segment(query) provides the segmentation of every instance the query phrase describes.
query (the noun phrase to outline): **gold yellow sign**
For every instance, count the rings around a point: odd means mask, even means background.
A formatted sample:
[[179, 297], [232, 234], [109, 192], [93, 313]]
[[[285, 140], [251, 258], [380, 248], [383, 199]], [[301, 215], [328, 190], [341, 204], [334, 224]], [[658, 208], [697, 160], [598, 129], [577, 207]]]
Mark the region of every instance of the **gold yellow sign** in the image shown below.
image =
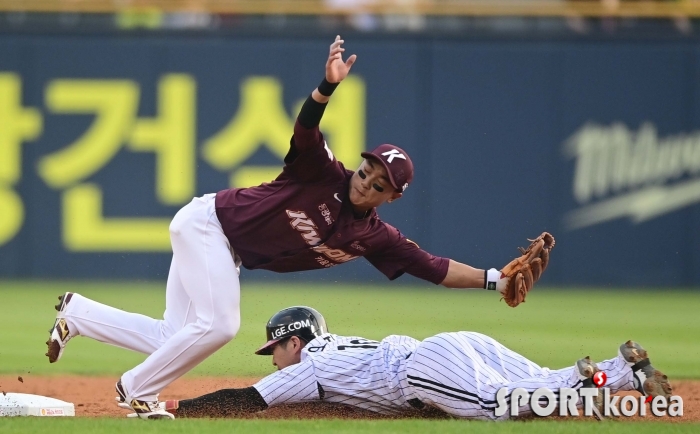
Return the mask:
[[[196, 192], [197, 142], [197, 82], [191, 75], [174, 73], [162, 76], [158, 82], [157, 113], [153, 118], [138, 117], [140, 87], [138, 82], [125, 79], [54, 79], [47, 84], [44, 95], [46, 110], [53, 115], [95, 115], [91, 125], [82, 135], [56, 152], [43, 156], [36, 165], [38, 175], [48, 186], [61, 192], [62, 239], [66, 250], [78, 252], [161, 252], [170, 250], [169, 231], [170, 218], [154, 217], [125, 218], [105, 216], [103, 210], [104, 194], [101, 186], [89, 180], [120, 152], [152, 152], [156, 157], [154, 197], [162, 205], [182, 205], [189, 201]], [[201, 158], [215, 169], [229, 173], [230, 187], [246, 187], [270, 181], [281, 172], [282, 160], [288, 151], [295, 117], [303, 101], [297, 101], [290, 114], [284, 103], [282, 82], [275, 77], [251, 76], [242, 81], [238, 105], [234, 116], [221, 130], [202, 142]], [[21, 229], [25, 216], [22, 200], [12, 188], [22, 176], [21, 145], [27, 141], [35, 140], [43, 134], [43, 119], [39, 109], [22, 107], [20, 76], [10, 73], [0, 73], [0, 209], [0, 246], [10, 241]], [[365, 145], [365, 84], [361, 78], [352, 75], [338, 88], [325, 113], [321, 127], [334, 154], [350, 168], [359, 165]], [[280, 159], [279, 165], [259, 166], [245, 164], [263, 146]]]

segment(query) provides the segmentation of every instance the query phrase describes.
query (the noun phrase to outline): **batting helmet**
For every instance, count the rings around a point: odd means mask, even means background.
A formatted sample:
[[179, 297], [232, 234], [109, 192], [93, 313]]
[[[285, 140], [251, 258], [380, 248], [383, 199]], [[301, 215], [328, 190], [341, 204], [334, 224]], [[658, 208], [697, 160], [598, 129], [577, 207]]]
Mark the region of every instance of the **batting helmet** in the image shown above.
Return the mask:
[[273, 346], [280, 341], [292, 336], [296, 336], [308, 342], [321, 335], [328, 332], [327, 326], [324, 317], [316, 310], [312, 308], [304, 306], [294, 306], [282, 310], [273, 315], [267, 323], [266, 328], [267, 342], [254, 353], [260, 355], [271, 355]]

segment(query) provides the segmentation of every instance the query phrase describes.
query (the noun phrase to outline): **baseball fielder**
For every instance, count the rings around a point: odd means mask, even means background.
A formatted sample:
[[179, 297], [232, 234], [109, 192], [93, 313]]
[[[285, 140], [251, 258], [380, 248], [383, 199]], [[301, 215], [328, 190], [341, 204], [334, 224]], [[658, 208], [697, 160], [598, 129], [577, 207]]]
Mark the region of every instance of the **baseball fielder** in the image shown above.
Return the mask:
[[[391, 335], [378, 342], [354, 336], [340, 336], [329, 333], [323, 316], [311, 307], [293, 306], [273, 315], [266, 327], [268, 341], [255, 354], [272, 354], [274, 364], [279, 370], [249, 388], [220, 390], [194, 399], [162, 402], [160, 407], [178, 417], [215, 417], [238, 416], [283, 404], [317, 401], [345, 404], [389, 415], [409, 414], [436, 408], [456, 417], [473, 419], [498, 420], [509, 418], [510, 411], [498, 418], [494, 413], [497, 405], [496, 393], [501, 388], [507, 388], [506, 402], [510, 402], [510, 391], [521, 387], [531, 393], [542, 386], [551, 389], [593, 387], [592, 376], [601, 369], [606, 373], [610, 392], [638, 390], [643, 394], [670, 396], [672, 389], [665, 376], [653, 368], [644, 349], [637, 343], [629, 341], [620, 346], [617, 357], [596, 364], [587, 357], [578, 360], [574, 366], [556, 370], [544, 368], [502, 345], [490, 337], [474, 332], [442, 333], [420, 341], [407, 336]], [[529, 405], [518, 407], [521, 415], [531, 412]]]
[[166, 289], [166, 306], [163, 321], [109, 307], [77, 294], [67, 293], [59, 297], [58, 314], [50, 333], [47, 356], [52, 363], [60, 359], [68, 340], [80, 335], [149, 355], [145, 361], [123, 375], [117, 385], [117, 394], [143, 418], [170, 418], [170, 414], [161, 410], [157, 404], [160, 391], [235, 337], [239, 327], [240, 264], [249, 270], [264, 269], [282, 273], [327, 268], [363, 257], [391, 280], [408, 273], [433, 283], [453, 288], [486, 288], [498, 291], [510, 306], [515, 306], [523, 300], [546, 267], [554, 240], [547, 232], [536, 238], [523, 255], [500, 270], [484, 270], [426, 252], [378, 217], [375, 207], [400, 199], [413, 179], [413, 164], [405, 150], [390, 144], [382, 144], [372, 151], [362, 153], [364, 160], [356, 172], [348, 170], [334, 156], [319, 130], [319, 124], [332, 92], [348, 74], [356, 58], [355, 54], [343, 61], [343, 41], [338, 36], [330, 48], [324, 79], [304, 103], [299, 113], [281, 174], [273, 181], [256, 187], [229, 189], [195, 198], [175, 215], [169, 227], [173, 253]]

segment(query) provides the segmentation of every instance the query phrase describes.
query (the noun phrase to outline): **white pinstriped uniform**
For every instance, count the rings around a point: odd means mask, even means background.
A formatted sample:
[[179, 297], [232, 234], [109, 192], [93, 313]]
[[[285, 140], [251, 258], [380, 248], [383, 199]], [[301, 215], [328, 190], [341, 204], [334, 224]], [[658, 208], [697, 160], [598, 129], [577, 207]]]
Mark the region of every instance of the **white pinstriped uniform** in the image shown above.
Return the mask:
[[406, 359], [418, 346], [421, 342], [409, 337], [392, 335], [379, 342], [353, 336], [347, 337], [330, 334], [324, 334], [309, 342], [303, 349], [301, 355], [301, 363], [283, 369], [264, 378], [254, 386], [270, 406], [286, 403], [310, 401], [322, 399], [327, 402], [342, 403], [385, 414], [396, 414], [413, 410], [404, 398], [403, 393]]
[[[269, 406], [320, 400], [351, 405], [383, 414], [394, 415], [414, 411], [417, 402], [438, 408], [452, 415], [464, 418], [494, 420], [497, 390], [505, 386], [511, 390], [520, 387], [532, 392], [542, 386], [556, 391], [562, 387], [581, 388], [575, 367], [553, 370], [543, 368], [485, 335], [473, 332], [440, 333], [421, 342], [407, 336], [392, 335], [379, 342], [357, 337], [347, 337], [325, 334], [313, 340], [302, 350], [301, 362], [269, 375], [254, 385]], [[614, 393], [621, 390], [633, 390], [632, 371], [620, 356], [597, 364], [608, 376], [607, 386]], [[520, 407], [520, 415], [527, 414], [530, 406]], [[507, 412], [501, 419], [509, 417]]]

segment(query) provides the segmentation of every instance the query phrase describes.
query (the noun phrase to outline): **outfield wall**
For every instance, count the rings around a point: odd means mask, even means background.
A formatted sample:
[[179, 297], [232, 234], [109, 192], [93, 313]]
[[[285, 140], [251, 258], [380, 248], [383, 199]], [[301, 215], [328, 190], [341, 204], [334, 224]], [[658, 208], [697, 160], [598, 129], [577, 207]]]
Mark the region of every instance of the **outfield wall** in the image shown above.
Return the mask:
[[[660, 40], [586, 39], [548, 40], [407, 38], [359, 35], [346, 43], [348, 51], [359, 55], [352, 77], [335, 94], [322, 125], [335, 156], [355, 168], [360, 151], [388, 141], [409, 151], [416, 166], [416, 178], [403, 199], [380, 209], [381, 216], [429, 251], [480, 267], [500, 267], [517, 254], [515, 247], [546, 229], [558, 238], [545, 283], [553, 285], [601, 285], [700, 286], [700, 47], [695, 40]], [[196, 195], [272, 179], [279, 170], [299, 104], [321, 79], [329, 40], [315, 37], [278, 37], [66, 35], [24, 36], [0, 34], [0, 277], [165, 279], [170, 261], [167, 225], [177, 209]], [[364, 260], [333, 269], [289, 275], [244, 271], [242, 279], [385, 281]]]

